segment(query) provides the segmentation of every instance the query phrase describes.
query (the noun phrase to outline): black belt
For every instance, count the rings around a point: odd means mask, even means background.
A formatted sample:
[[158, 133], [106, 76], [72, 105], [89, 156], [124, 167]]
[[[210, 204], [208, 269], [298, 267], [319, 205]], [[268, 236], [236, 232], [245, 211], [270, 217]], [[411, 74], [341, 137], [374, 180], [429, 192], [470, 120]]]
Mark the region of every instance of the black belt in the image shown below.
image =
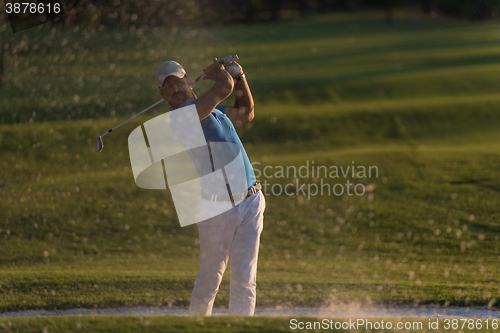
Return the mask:
[[239, 193], [231, 195], [214, 195], [202, 193], [201, 197], [207, 200], [215, 202], [239, 202], [248, 197], [256, 193], [262, 189], [261, 185], [262, 184], [258, 183], [254, 186], [250, 187], [246, 193]]

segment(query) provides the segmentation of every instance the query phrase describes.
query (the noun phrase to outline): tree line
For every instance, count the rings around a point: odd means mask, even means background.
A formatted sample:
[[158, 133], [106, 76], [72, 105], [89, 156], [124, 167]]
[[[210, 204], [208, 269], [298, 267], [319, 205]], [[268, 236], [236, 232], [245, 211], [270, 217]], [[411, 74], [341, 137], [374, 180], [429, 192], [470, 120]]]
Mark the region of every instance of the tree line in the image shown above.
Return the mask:
[[[306, 16], [311, 14], [338, 11], [354, 11], [359, 10], [382, 9], [386, 14], [386, 19], [389, 24], [393, 23], [393, 10], [400, 8], [419, 8], [423, 13], [430, 14], [439, 13], [459, 18], [478, 20], [496, 18], [500, 17], [500, 0], [143, 0], [139, 1], [131, 0], [64, 0], [66, 14], [53, 19], [53, 23], [60, 21], [67, 26], [81, 25], [89, 28], [110, 27], [117, 27], [126, 28], [133, 27], [142, 28], [159, 27], [172, 28], [172, 27], [225, 25], [242, 23], [249, 24], [257, 22], [276, 21], [282, 19], [282, 13], [288, 12], [297, 15]], [[0, 85], [3, 81], [3, 44], [0, 40]], [[0, 23], [7, 21], [6, 15], [0, 16]], [[14, 22], [10, 16], [12, 26], [24, 22]], [[31, 26], [41, 24], [34, 22]]]
[[66, 0], [66, 6], [71, 9], [62, 19], [68, 25], [82, 24], [92, 27], [102, 25], [106, 27], [127, 27], [134, 26], [139, 28], [223, 25], [241, 23], [245, 24], [257, 22], [276, 21], [283, 18], [283, 13], [305, 16], [310, 14], [337, 11], [353, 11], [360, 10], [383, 9], [389, 22], [392, 18], [392, 11], [399, 8], [418, 8], [423, 12], [428, 14], [437, 13], [459, 18], [477, 20], [496, 18], [500, 15], [500, 0], [143, 0], [139, 1], [127, 0]]
[[438, 13], [459, 18], [477, 20], [496, 18], [500, 15], [500, 0], [143, 0], [139, 1], [131, 0], [64, 0], [67, 14], [53, 20], [54, 22], [61, 21], [67, 26], [82, 25], [90, 28], [105, 27], [120, 27], [127, 28], [133, 26], [138, 28], [163, 27], [206, 26], [236, 24], [240, 23], [245, 24], [269, 21], [276, 21], [282, 19], [285, 12], [289, 16], [298, 15], [305, 16], [316, 13], [321, 13], [337, 11], [351, 11], [376, 9], [385, 11], [388, 23], [392, 22], [392, 14], [395, 9], [402, 8], [418, 8], [426, 14]]

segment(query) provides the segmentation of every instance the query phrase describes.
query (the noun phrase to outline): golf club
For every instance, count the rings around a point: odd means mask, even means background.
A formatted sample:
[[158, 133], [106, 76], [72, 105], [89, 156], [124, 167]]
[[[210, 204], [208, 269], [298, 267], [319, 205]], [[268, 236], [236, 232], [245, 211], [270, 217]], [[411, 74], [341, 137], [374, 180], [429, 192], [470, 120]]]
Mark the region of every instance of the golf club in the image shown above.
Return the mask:
[[[97, 148], [99, 152], [102, 152], [104, 147], [102, 139], [102, 137], [110, 133], [117, 128], [136, 117], [152, 108], [157, 105], [163, 101], [163, 99], [154, 104], [135, 115], [122, 123], [109, 130], [101, 135], [97, 138]], [[229, 64], [239, 59], [240, 58], [236, 55], [232, 56], [229, 56], [224, 58], [219, 61], [219, 63], [224, 64]], [[199, 81], [205, 76], [201, 75], [192, 82], [195, 83]]]
[[98, 137], [97, 140], [97, 148], [99, 152], [102, 152], [104, 147], [103, 144], [102, 137], [110, 133], [117, 128], [136, 117], [152, 108], [162, 102], [163, 102], [163, 99], [159, 101], [152, 105], [125, 121], [111, 129], [106, 132]]

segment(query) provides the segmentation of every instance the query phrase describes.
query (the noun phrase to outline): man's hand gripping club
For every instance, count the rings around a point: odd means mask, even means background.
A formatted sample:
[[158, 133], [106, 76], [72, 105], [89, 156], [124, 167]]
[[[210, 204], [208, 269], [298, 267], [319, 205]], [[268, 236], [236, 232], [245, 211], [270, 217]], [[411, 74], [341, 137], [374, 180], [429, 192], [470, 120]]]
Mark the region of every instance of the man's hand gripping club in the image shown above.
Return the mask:
[[[232, 56], [231, 55], [223, 58], [218, 61], [217, 62], [217, 58], [214, 59], [214, 63], [216, 62], [223, 65], [225, 68], [225, 70], [229, 72], [234, 79], [243, 73], [242, 71], [242, 67], [235, 61], [239, 59], [240, 58], [236, 55]], [[193, 79], [193, 83], [195, 83], [201, 80], [206, 80], [205, 73], [194, 80]]]

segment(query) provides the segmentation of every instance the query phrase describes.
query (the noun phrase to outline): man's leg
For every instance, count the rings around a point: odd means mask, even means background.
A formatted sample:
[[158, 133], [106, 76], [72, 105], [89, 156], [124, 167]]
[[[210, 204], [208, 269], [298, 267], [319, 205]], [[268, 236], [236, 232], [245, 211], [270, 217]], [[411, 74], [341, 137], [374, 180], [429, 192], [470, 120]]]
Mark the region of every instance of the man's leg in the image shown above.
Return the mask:
[[265, 208], [265, 199], [261, 191], [248, 198], [238, 205], [241, 224], [236, 229], [234, 238], [230, 252], [230, 272], [231, 276], [230, 291], [229, 315], [243, 315], [250, 316], [254, 314], [256, 299], [256, 280], [258, 253], [260, 241], [260, 235], [263, 228], [263, 216]]
[[225, 270], [227, 265], [230, 249], [236, 225], [232, 220], [237, 219], [237, 209], [234, 208], [225, 213], [204, 221], [197, 223], [199, 232], [200, 250], [199, 265], [200, 271], [196, 279], [191, 298], [189, 312], [190, 315], [211, 315], [214, 301]]

